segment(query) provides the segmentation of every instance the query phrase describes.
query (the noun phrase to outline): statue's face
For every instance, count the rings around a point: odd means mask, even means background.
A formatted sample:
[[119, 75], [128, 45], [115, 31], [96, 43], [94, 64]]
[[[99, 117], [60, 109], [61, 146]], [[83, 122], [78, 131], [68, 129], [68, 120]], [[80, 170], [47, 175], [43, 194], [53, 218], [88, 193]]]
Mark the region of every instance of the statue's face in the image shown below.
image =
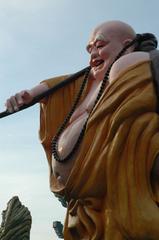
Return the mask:
[[123, 48], [123, 45], [119, 38], [111, 36], [111, 34], [109, 35], [106, 29], [102, 28], [100, 29], [97, 30], [99, 31], [94, 31], [94, 32], [91, 37], [87, 46], [87, 51], [89, 52], [90, 56], [90, 63], [92, 76], [97, 80], [103, 80], [104, 76], [110, 65], [111, 65], [118, 54]]

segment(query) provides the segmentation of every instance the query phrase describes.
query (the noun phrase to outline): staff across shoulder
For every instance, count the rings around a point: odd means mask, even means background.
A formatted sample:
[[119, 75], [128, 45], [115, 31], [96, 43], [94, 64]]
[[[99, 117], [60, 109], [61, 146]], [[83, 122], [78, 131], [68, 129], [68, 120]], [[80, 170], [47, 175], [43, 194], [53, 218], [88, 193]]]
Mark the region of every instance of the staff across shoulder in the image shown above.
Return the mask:
[[[113, 62], [121, 51], [129, 44], [135, 39], [137, 35], [133, 28], [129, 25], [123, 22], [119, 21], [108, 21], [110, 22], [105, 22], [96, 27], [93, 31], [89, 39], [87, 46], [87, 50], [89, 54], [89, 64], [91, 68], [90, 77], [91, 81], [95, 80], [97, 84], [103, 80], [108, 70], [112, 64], [113, 66], [111, 72], [111, 77], [116, 74], [123, 69], [126, 65], [133, 64], [138, 61], [143, 59], [143, 60], [149, 57], [147, 53], [143, 53], [137, 52], [139, 53], [134, 53], [136, 46], [134, 44], [130, 47], [126, 49], [123, 53], [124, 56], [117, 60], [113, 65]], [[12, 96], [7, 99], [5, 104], [7, 112], [13, 112], [18, 111], [20, 107], [31, 102], [35, 96], [43, 93], [49, 89], [48, 85], [45, 83], [41, 83], [29, 90], [24, 90], [19, 92]], [[146, 34], [142, 36], [142, 41], [149, 41], [150, 45], [156, 48], [157, 46], [157, 41], [153, 34]], [[138, 44], [138, 51], [146, 51]]]

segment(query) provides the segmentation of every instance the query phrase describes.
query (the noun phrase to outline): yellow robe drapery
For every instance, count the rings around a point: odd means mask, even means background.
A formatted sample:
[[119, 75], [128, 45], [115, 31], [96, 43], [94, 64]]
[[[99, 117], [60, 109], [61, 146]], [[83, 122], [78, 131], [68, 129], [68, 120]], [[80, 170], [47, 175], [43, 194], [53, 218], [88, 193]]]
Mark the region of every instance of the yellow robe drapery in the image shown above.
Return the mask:
[[[150, 178], [152, 166], [155, 159], [159, 152], [159, 117], [156, 113], [156, 103], [157, 101], [153, 85], [150, 61], [143, 61], [128, 68], [109, 84], [90, 116], [84, 138], [80, 147], [80, 151], [77, 157], [76, 161], [65, 186], [60, 185], [56, 180], [52, 173], [51, 166], [51, 140], [60, 125], [73, 104], [73, 101], [79, 89], [82, 79], [81, 77], [76, 81], [59, 90], [47, 99], [41, 105], [41, 114], [40, 137], [46, 153], [50, 168], [50, 182], [51, 190], [58, 194], [65, 195], [68, 201], [68, 206], [64, 230], [64, 239], [69, 240], [81, 239], [86, 240], [123, 240], [132, 239], [134, 240], [159, 239], [159, 210], [157, 205], [158, 201], [158, 187], [156, 183], [151, 183]], [[63, 80], [66, 76], [46, 81], [50, 87]], [[85, 96], [86, 92], [84, 92], [83, 97]]]

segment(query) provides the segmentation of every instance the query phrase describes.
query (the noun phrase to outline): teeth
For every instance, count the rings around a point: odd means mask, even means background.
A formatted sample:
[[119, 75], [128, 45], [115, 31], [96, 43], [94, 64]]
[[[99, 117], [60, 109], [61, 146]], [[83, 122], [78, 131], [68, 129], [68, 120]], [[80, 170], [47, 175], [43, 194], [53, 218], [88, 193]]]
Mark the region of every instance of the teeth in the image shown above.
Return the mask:
[[102, 60], [100, 61], [98, 61], [95, 66], [98, 67], [100, 65], [105, 61]]
[[99, 65], [105, 62], [103, 61], [105, 60], [101, 60], [99, 64]]
[[95, 67], [96, 67], [100, 65], [105, 61], [102, 60], [95, 60], [93, 64]]

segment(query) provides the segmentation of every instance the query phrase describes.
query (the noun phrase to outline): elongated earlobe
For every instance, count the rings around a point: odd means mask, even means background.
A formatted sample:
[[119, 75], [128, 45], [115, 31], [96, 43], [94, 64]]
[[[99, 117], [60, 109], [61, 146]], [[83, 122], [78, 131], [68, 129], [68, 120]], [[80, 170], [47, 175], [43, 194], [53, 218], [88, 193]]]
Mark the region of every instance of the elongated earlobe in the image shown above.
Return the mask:
[[[123, 42], [123, 47], [126, 48], [131, 42], [132, 44], [133, 39], [128, 38], [130, 39], [125, 39]], [[132, 46], [128, 47], [126, 51], [124, 52], [128, 54], [129, 53], [133, 51], [134, 51], [135, 46], [134, 45], [133, 43]]]

